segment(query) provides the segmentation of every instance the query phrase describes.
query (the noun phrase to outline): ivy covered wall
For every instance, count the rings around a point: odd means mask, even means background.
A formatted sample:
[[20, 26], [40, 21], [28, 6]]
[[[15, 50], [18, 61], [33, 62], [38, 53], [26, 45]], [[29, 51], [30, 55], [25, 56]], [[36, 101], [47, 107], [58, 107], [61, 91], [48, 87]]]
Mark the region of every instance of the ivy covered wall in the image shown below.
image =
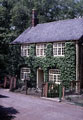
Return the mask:
[[47, 57], [36, 57], [35, 54], [36, 54], [35, 50], [36, 46], [35, 48], [36, 45], [35, 44], [31, 44], [30, 52], [30, 56], [28, 57], [24, 57], [24, 64], [31, 69], [31, 73], [30, 75], [32, 86], [36, 86], [36, 84], [37, 70], [40, 66], [41, 68], [44, 72], [45, 78], [45, 82], [48, 82], [49, 80], [49, 69], [53, 68], [58, 69], [60, 69], [61, 73], [61, 80], [65, 86], [68, 86], [69, 85], [69, 81], [77, 79], [76, 78], [76, 65], [75, 61], [76, 63], [75, 59], [76, 55], [75, 43], [73, 42], [66, 42], [65, 47], [65, 55], [62, 57], [63, 56], [59, 57], [53, 57], [53, 49], [52, 45], [53, 47], [52, 43], [47, 43], [46, 56]]

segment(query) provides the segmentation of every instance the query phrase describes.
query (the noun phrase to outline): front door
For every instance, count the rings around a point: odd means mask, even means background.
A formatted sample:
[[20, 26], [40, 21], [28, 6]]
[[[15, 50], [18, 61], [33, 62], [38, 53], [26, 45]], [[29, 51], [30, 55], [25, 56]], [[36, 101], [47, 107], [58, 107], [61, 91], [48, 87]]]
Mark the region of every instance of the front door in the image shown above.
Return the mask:
[[37, 88], [41, 88], [40, 89], [42, 88], [42, 84], [44, 83], [44, 73], [42, 69], [38, 69], [37, 72]]

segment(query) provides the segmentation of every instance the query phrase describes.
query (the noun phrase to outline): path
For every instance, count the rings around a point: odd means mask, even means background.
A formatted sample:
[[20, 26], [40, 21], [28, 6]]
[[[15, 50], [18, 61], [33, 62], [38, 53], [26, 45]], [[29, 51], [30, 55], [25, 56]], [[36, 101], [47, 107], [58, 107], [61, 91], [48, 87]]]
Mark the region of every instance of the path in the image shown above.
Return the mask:
[[0, 120], [83, 120], [83, 108], [79, 106], [72, 105], [65, 103], [61, 102], [61, 103], [53, 101], [45, 100], [44, 99], [26, 95], [21, 94], [17, 93], [13, 93], [6, 90], [0, 89]]

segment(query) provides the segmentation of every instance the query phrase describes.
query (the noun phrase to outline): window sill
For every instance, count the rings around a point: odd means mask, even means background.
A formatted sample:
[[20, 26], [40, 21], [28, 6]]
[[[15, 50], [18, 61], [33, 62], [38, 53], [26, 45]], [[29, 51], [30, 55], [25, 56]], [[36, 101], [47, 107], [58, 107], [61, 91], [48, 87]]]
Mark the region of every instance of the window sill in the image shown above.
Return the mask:
[[55, 57], [64, 57], [66, 55], [52, 55]]
[[47, 57], [45, 56], [35, 56], [38, 57]]
[[28, 56], [22, 56], [21, 54], [21, 57], [30, 57]]

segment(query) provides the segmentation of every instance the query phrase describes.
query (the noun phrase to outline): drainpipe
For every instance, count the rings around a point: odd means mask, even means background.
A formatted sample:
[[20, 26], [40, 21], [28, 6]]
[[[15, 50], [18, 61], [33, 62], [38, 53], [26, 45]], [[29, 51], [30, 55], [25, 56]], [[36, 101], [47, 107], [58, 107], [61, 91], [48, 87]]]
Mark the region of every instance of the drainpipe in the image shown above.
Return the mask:
[[79, 45], [77, 41], [76, 43], [76, 93], [80, 92], [79, 91], [78, 85], [79, 77]]

